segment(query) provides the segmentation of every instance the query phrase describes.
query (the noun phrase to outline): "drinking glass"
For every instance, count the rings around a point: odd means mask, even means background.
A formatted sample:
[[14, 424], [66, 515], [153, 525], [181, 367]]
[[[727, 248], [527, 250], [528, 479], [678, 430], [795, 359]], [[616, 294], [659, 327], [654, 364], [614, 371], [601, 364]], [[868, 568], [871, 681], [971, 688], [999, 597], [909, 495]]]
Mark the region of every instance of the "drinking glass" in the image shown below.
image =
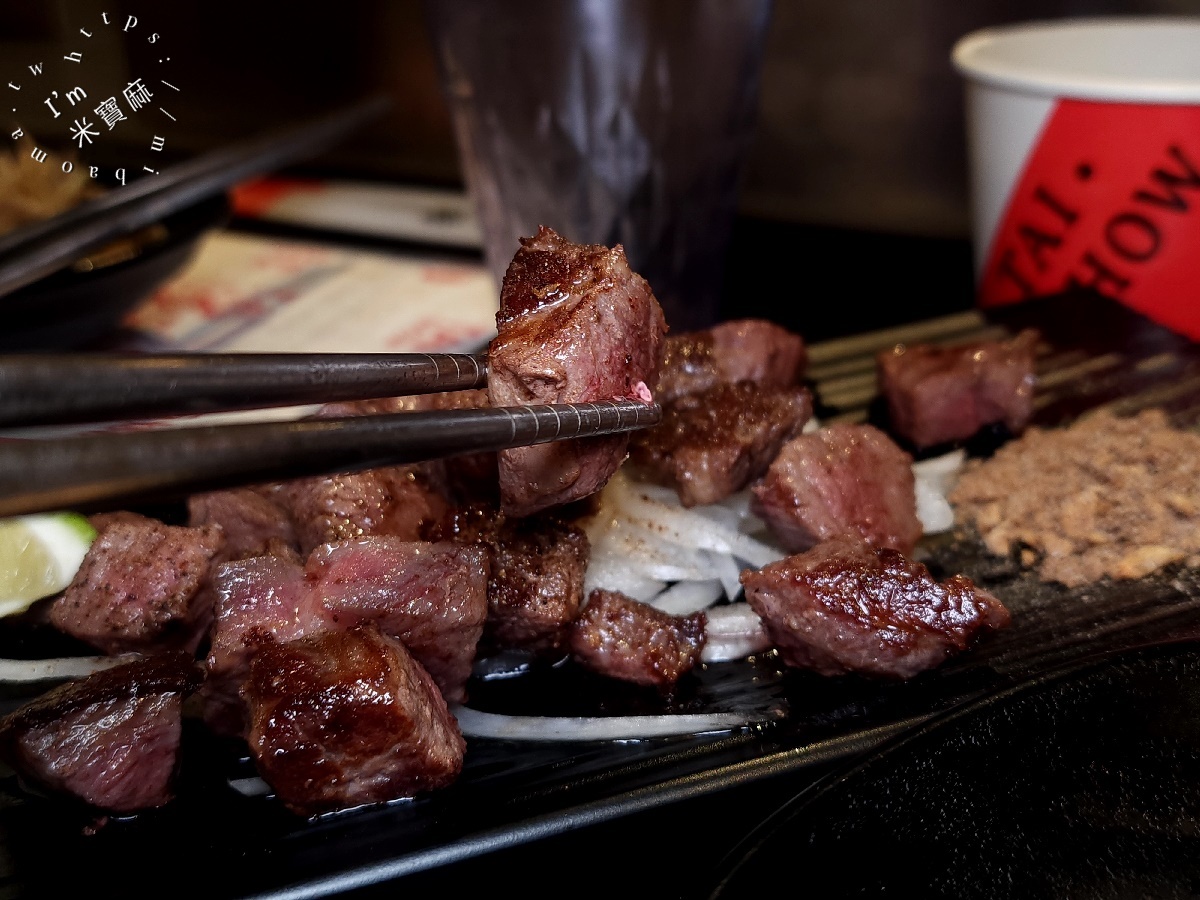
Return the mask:
[[675, 331], [704, 327], [715, 322], [743, 160], [754, 125], [764, 41], [771, 13], [771, 0], [428, 0], [425, 7], [452, 115], [465, 179], [481, 222], [488, 265], [498, 284], [522, 238], [545, 224], [574, 242], [623, 245], [632, 268], [648, 280]]

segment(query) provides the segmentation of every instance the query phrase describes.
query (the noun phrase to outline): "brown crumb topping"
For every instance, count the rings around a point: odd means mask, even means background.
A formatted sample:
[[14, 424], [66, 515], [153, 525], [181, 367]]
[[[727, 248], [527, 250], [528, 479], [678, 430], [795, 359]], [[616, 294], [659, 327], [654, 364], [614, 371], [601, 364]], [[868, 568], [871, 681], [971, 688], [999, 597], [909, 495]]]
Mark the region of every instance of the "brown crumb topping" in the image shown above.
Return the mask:
[[1107, 578], [1138, 579], [1174, 562], [1200, 562], [1200, 435], [1172, 428], [1162, 410], [1150, 409], [1126, 418], [1100, 410], [1063, 429], [1030, 429], [1022, 437], [1003, 446], [990, 460], [970, 460], [949, 497], [959, 524], [975, 526], [990, 551], [1002, 556], [1017, 548], [1022, 563], [1036, 566], [1042, 578], [1076, 586]]

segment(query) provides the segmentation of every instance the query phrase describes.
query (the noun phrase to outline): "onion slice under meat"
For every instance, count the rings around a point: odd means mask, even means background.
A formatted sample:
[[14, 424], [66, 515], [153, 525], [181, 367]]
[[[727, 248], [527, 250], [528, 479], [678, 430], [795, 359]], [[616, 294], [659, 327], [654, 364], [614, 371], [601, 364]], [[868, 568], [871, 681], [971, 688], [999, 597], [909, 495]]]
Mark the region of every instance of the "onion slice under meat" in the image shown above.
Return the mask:
[[117, 656], [89, 656], [63, 657], [27, 660], [19, 659], [0, 659], [0, 683], [15, 683], [82, 678], [99, 671], [132, 661], [140, 657], [136, 654], [125, 654]]
[[722, 606], [716, 606], [706, 612], [706, 641], [700, 659], [705, 663], [730, 661], [768, 650], [772, 645], [762, 625], [761, 619], [748, 603], [743, 601]]
[[768, 715], [753, 716], [739, 713], [673, 714], [653, 716], [569, 717], [513, 716], [483, 712], [464, 706], [452, 706], [451, 710], [465, 737], [533, 741], [606, 741], [639, 740], [657, 737], [691, 735], [734, 730], [767, 721]]

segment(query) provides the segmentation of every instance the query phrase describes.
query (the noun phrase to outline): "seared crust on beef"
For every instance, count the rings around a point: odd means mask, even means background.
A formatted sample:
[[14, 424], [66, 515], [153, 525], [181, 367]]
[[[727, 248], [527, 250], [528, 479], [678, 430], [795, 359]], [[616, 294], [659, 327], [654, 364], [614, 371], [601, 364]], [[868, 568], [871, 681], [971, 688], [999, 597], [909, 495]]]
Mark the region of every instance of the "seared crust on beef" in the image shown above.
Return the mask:
[[571, 628], [570, 647], [576, 659], [584, 666], [609, 677], [664, 689], [671, 687], [698, 662], [705, 642], [706, 615], [702, 612], [683, 617], [672, 616], [618, 592], [594, 590], [589, 596], [587, 605]]
[[[644, 279], [630, 270], [622, 248], [572, 244], [549, 229], [541, 228], [536, 236], [524, 239], [505, 276], [497, 318], [498, 334], [489, 347], [489, 398], [492, 406], [514, 406], [638, 398], [655, 379], [666, 327], [661, 308]], [[500, 452], [499, 471], [502, 508], [508, 515], [519, 517], [585, 497], [602, 488], [626, 455], [628, 434], [549, 443]]]
[[668, 403], [686, 395], [706, 391], [719, 384], [751, 381], [763, 388], [783, 388], [798, 384], [804, 375], [807, 362], [807, 349], [801, 337], [765, 319], [739, 319], [721, 323], [710, 329], [669, 336], [665, 343], [665, 351], [654, 394], [659, 403]]
[[965, 649], [982, 630], [1006, 627], [1011, 617], [1000, 601], [960, 574], [939, 585], [926, 568], [893, 550], [873, 548], [854, 537], [835, 537], [808, 551], [740, 575], [749, 604], [762, 618], [766, 631], [787, 664], [829, 675], [851, 673], [906, 678], [938, 665], [950, 655]]
[[764, 519], [785, 548], [793, 551], [806, 549], [821, 541], [843, 533], [857, 536], [876, 546], [890, 547], [904, 553], [910, 553], [923, 531], [916, 513], [915, 484], [910, 457], [880, 430], [868, 425], [837, 423], [813, 433], [801, 435], [787, 441], [761, 481], [753, 487], [752, 511]]
[[261, 774], [289, 809], [304, 816], [411, 796], [447, 785], [461, 772], [466, 743], [433, 680], [401, 643], [367, 624], [344, 632], [326, 632], [290, 643], [266, 645], [252, 662], [244, 696], [249, 706], [251, 724], [248, 741]]
[[552, 653], [565, 646], [567, 629], [583, 605], [583, 581], [591, 550], [585, 531], [548, 513], [510, 521], [495, 509], [484, 505], [473, 505], [456, 510], [434, 534], [437, 538], [483, 546], [489, 555], [488, 612], [481, 649], [484, 653], [502, 649], [518, 649], [535, 653]]
[[714, 503], [740, 490], [764, 474], [785, 441], [799, 433], [812, 414], [811, 394], [803, 387], [768, 389], [749, 382], [718, 384], [706, 390], [678, 398], [666, 406], [661, 424], [633, 435], [630, 458], [655, 480], [675, 488], [684, 507]]
[[93, 542], [72, 583], [50, 609], [50, 619], [55, 627], [108, 653], [188, 647], [194, 649], [208, 624], [211, 612], [205, 605], [206, 594], [201, 591], [211, 562], [223, 545], [222, 531], [217, 525], [194, 528], [166, 525], [150, 518], [140, 523], [119, 521], [106, 527]]
[[493, 548], [492, 573], [488, 593], [489, 613], [485, 633], [489, 645], [543, 652], [559, 649], [564, 645], [567, 627], [575, 620], [582, 604], [584, 576], [591, 551], [586, 533], [578, 527], [547, 517], [535, 517], [506, 525]]
[[181, 651], [149, 657], [101, 671], [81, 680], [61, 685], [13, 712], [0, 723], [0, 754], [14, 767], [48, 789], [75, 797], [95, 807], [117, 812], [129, 812], [163, 805], [171, 799], [171, 783], [176, 769], [182, 718], [182, 701], [200, 683], [201, 671], [187, 652]]
[[447, 507], [445, 499], [423, 472], [414, 466], [396, 466], [367, 470], [362, 472], [297, 479], [280, 485], [275, 497], [290, 515], [302, 553], [306, 554], [323, 544], [375, 535], [386, 535], [408, 540], [418, 540], [423, 527], [445, 515]]
[[949, 348], [930, 345], [898, 345], [877, 355], [877, 367], [880, 390], [887, 402], [891, 430], [918, 449], [969, 438], [986, 425], [1004, 423], [1013, 434], [1021, 433], [1032, 417], [1036, 349], [1039, 338], [1037, 331], [1029, 329], [1006, 341], [979, 342]]

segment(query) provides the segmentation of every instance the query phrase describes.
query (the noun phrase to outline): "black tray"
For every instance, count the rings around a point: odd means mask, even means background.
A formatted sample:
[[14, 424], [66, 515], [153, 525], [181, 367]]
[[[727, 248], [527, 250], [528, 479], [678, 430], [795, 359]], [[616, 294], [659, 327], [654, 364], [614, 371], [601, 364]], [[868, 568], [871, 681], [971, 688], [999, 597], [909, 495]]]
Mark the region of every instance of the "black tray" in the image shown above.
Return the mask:
[[[178, 860], [189, 897], [317, 897], [385, 882], [581, 829], [821, 768], [862, 753], [948, 709], [1097, 652], [1189, 635], [1200, 620], [1200, 573], [1176, 568], [1136, 582], [1103, 583], [1073, 590], [1041, 582], [1010, 560], [989, 557], [969, 535], [947, 535], [924, 540], [919, 552], [940, 575], [962, 571], [1000, 596], [1013, 613], [1013, 625], [953, 662], [906, 683], [889, 683], [782, 671], [772, 657], [709, 667], [689, 680], [673, 699], [608, 682], [565, 665], [506, 682], [473, 683], [472, 705], [501, 713], [616, 714], [743, 708], [765, 713], [769, 724], [738, 732], [628, 743], [540, 744], [470, 740], [464, 774], [455, 785], [428, 798], [306, 822], [289, 815], [270, 796], [241, 796], [229, 781], [252, 773], [236, 745], [218, 744], [196, 727], [187, 732], [179, 798], [168, 808], [97, 828], [85, 813], [27, 795], [13, 775], [0, 780], [0, 896], [42, 896], [72, 891], [129, 897], [162, 896], [166, 887], [161, 860]], [[874, 351], [898, 339], [957, 342], [1035, 322], [1049, 342], [1040, 364], [1050, 386], [1039, 395], [1039, 422], [1062, 422], [1101, 402], [1165, 405], [1182, 424], [1200, 410], [1200, 391], [1187, 388], [1200, 368], [1200, 353], [1193, 345], [1098, 297], [1081, 295], [1041, 301], [989, 319], [967, 312], [896, 331], [813, 346], [812, 367], [822, 418], [880, 419], [870, 378]], [[0, 632], [0, 653], [36, 653], [43, 635], [12, 628]], [[992, 434], [977, 444], [981, 453], [1004, 436]]]
[[927, 724], [844, 773], [833, 775], [795, 797], [754, 831], [732, 855], [709, 897], [713, 900], [762, 897], [763, 872], [803, 871], [806, 890], [829, 900], [873, 895], [955, 900], [1107, 898], [1190, 898], [1200, 890], [1200, 643], [1188, 642], [1134, 651], [1066, 669], [985, 698]]

